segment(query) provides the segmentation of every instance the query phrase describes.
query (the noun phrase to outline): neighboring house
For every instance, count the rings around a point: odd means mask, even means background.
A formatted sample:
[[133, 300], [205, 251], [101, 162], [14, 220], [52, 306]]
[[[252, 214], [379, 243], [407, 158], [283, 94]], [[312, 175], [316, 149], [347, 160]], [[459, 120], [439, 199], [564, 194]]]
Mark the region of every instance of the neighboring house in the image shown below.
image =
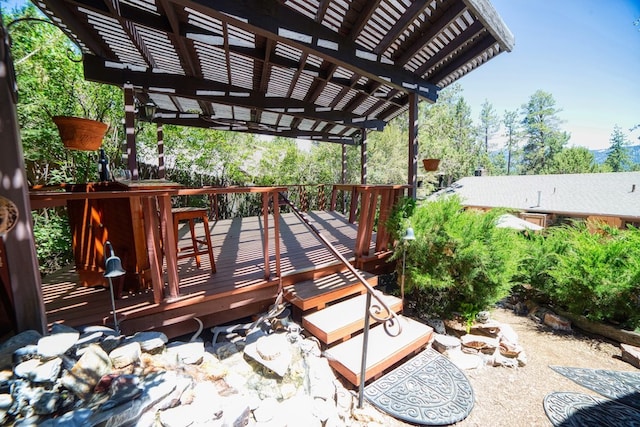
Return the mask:
[[433, 194], [431, 198], [457, 194], [465, 207], [486, 210], [499, 207], [520, 211], [520, 217], [534, 223], [544, 226], [561, 223], [569, 219], [601, 220], [615, 227], [623, 228], [629, 224], [640, 227], [640, 172], [625, 172], [619, 173], [568, 174], [556, 175], [486, 176], [464, 177], [450, 186]]

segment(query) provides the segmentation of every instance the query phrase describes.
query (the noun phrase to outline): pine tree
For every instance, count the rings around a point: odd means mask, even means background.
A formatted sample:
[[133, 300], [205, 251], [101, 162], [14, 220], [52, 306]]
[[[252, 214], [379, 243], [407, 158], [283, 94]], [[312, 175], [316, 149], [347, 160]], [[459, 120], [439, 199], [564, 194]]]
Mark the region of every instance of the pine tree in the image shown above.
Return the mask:
[[522, 106], [523, 117], [522, 122], [524, 133], [527, 140], [523, 148], [523, 168], [525, 173], [530, 174], [546, 173], [556, 154], [560, 153], [569, 139], [569, 133], [559, 130], [561, 121], [557, 114], [562, 110], [556, 108], [553, 96], [549, 93], [539, 90], [532, 95], [527, 103]]
[[628, 151], [626, 147], [629, 143], [621, 129], [618, 125], [615, 125], [610, 141], [611, 145], [610, 145], [607, 157], [604, 163], [609, 166], [613, 172], [619, 172], [627, 170], [631, 163]]

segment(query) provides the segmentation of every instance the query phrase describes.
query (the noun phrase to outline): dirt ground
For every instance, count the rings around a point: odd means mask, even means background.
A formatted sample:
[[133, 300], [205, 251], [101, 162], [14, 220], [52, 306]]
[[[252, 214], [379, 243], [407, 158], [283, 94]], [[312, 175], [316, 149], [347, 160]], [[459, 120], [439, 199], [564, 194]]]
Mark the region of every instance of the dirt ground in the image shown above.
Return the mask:
[[[548, 328], [526, 317], [520, 317], [505, 309], [494, 309], [492, 313], [492, 318], [502, 323], [509, 324], [518, 334], [520, 343], [527, 355], [528, 362], [525, 367], [517, 368], [492, 367], [486, 366], [479, 369], [465, 371], [475, 393], [475, 405], [469, 416], [455, 426], [470, 427], [505, 426], [513, 427], [546, 426], [551, 425], [544, 411], [543, 400], [547, 394], [556, 391], [571, 391], [595, 395], [592, 391], [580, 386], [549, 368], [550, 365], [626, 371], [638, 371], [636, 368], [620, 359], [621, 351], [618, 344], [610, 342], [602, 338], [587, 336], [579, 331], [575, 331], [571, 334], [553, 332]], [[399, 426], [408, 426], [395, 420], [388, 425]]]

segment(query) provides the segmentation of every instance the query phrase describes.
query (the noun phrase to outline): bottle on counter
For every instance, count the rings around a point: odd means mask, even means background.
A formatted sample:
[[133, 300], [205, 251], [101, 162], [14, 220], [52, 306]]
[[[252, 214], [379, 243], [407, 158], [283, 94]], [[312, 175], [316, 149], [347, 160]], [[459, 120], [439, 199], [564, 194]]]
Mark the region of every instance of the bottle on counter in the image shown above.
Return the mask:
[[98, 165], [99, 179], [101, 182], [106, 181], [110, 181], [111, 179], [108, 162], [108, 159], [105, 153], [103, 148], [100, 148], [99, 158]]

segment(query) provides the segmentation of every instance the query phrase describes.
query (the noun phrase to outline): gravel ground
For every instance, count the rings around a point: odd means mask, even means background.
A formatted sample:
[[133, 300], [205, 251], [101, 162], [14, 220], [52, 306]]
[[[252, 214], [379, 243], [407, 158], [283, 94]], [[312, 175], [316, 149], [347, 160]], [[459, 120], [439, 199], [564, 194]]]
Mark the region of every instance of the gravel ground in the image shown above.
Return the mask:
[[[502, 323], [509, 324], [518, 334], [521, 345], [527, 354], [528, 362], [525, 367], [517, 368], [490, 367], [486, 366], [479, 369], [465, 371], [475, 393], [475, 405], [469, 416], [455, 426], [469, 427], [506, 426], [512, 427], [545, 426], [551, 425], [544, 411], [543, 400], [546, 395], [555, 391], [571, 391], [595, 395], [592, 391], [580, 386], [549, 368], [550, 365], [628, 371], [638, 371], [636, 368], [620, 359], [621, 352], [619, 346], [600, 337], [589, 337], [578, 331], [571, 333], [554, 333], [548, 328], [526, 317], [520, 317], [507, 310], [496, 309], [492, 311], [492, 318]], [[395, 427], [408, 425], [395, 420], [388, 419], [386, 425]]]

